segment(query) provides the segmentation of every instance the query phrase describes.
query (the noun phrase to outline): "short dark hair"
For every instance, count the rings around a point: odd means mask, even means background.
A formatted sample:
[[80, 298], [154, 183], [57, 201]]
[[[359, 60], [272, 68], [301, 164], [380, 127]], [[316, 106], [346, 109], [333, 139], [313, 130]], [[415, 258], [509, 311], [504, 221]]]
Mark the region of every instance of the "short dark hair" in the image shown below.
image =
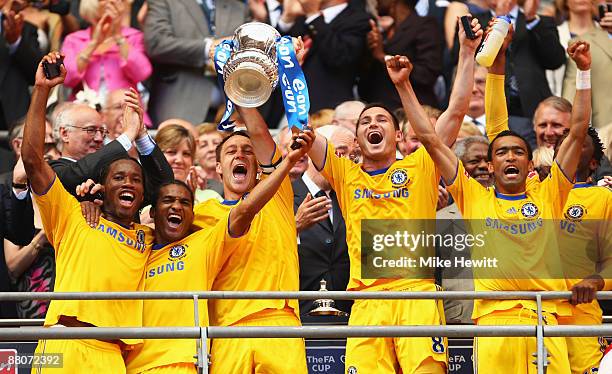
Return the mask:
[[372, 108], [377, 108], [375, 107], [381, 108], [388, 112], [392, 119], [392, 121], [394, 125], [395, 130], [400, 130], [400, 127], [398, 119], [394, 112], [387, 106], [385, 104], [378, 102], [374, 102], [376, 103], [371, 103], [366, 105], [359, 115], [356, 127], [357, 129], [359, 126], [360, 120], [364, 112]]
[[161, 189], [167, 186], [172, 185], [177, 185], [182, 187], [186, 189], [189, 193], [191, 201], [193, 207], [195, 203], [195, 197], [193, 192], [189, 186], [184, 182], [180, 180], [174, 179], [175, 180], [165, 182], [161, 184], [153, 194], [152, 197], [152, 208], [154, 209], [157, 203], [160, 196], [160, 193]]
[[492, 157], [493, 149], [495, 142], [500, 138], [510, 136], [517, 137], [521, 139], [525, 144], [527, 151], [529, 160], [532, 160], [533, 156], [532, 148], [528, 142], [524, 137], [517, 133], [511, 130], [504, 130], [497, 135], [490, 143], [488, 148], [487, 157], [489, 161], [492, 161]]
[[238, 130], [233, 132], [222, 140], [218, 145], [215, 150], [216, 156], [216, 161], [219, 162], [221, 161], [221, 153], [223, 145], [231, 138], [235, 136], [243, 136], [249, 139], [251, 139], [249, 135], [246, 131], [242, 130]]
[[110, 167], [116, 162], [123, 160], [129, 160], [135, 162], [139, 166], [142, 176], [143, 186], [145, 186], [145, 174], [144, 169], [138, 160], [132, 157], [127, 155], [121, 156], [116, 158], [104, 165], [100, 171], [98, 183], [104, 184], [110, 170]]

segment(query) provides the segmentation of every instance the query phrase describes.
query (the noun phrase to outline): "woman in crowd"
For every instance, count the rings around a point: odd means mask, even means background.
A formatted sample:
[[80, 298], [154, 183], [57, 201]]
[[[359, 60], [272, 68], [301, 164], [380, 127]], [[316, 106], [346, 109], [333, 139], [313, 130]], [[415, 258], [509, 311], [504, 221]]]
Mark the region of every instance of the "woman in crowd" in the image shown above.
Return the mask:
[[207, 180], [207, 188], [215, 191], [222, 195], [223, 193], [223, 187], [220, 175], [216, 172], [216, 149], [223, 139], [225, 135], [217, 129], [217, 125], [213, 123], [203, 123], [197, 127], [198, 136], [196, 158], [197, 165], [202, 169], [204, 178]]
[[[97, 92], [102, 102], [110, 92], [118, 89], [132, 87], [136, 89], [139, 82], [143, 81], [151, 75], [152, 67], [145, 53], [142, 31], [136, 29], [122, 26], [122, 20], [126, 9], [125, 0], [81, 0], [79, 11], [82, 18], [92, 24], [89, 28], [69, 34], [65, 39], [62, 51], [66, 55], [64, 63], [68, 73], [64, 85], [73, 88], [73, 95], [85, 85]], [[145, 123], [150, 126], [151, 122], [149, 118], [145, 116]]]

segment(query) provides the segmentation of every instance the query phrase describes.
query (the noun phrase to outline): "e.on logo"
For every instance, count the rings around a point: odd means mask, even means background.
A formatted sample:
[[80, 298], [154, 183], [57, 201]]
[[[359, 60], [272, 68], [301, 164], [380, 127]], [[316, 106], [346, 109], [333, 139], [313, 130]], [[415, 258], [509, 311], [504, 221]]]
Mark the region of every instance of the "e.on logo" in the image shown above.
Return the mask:
[[0, 349], [0, 374], [17, 374], [18, 372], [17, 366], [15, 365], [17, 354], [17, 350], [13, 349]]

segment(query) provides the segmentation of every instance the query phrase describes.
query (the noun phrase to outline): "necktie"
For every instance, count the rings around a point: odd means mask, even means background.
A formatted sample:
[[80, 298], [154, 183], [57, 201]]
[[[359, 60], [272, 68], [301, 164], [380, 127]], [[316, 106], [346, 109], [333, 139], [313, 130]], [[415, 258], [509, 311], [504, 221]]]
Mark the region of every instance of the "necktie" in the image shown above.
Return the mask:
[[211, 35], [215, 35], [215, 6], [214, 1], [211, 1], [211, 5], [208, 4], [208, 0], [198, 0], [198, 2], [204, 13], [208, 26]]
[[[315, 194], [315, 198], [324, 197], [326, 197], [327, 199], [331, 199], [330, 198], [325, 191], [321, 190]], [[331, 226], [329, 227], [333, 227], [331, 219], [331, 214], [329, 216], [327, 220], [327, 223]], [[331, 208], [329, 212], [331, 213]]]

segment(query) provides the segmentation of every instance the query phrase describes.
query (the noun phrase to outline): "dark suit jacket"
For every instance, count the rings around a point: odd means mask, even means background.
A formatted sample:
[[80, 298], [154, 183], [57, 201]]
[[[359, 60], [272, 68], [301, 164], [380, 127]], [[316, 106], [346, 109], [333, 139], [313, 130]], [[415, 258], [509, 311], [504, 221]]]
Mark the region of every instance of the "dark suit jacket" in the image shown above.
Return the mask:
[[[328, 290], [345, 291], [348, 283], [350, 265], [346, 240], [346, 227], [338, 202], [333, 193], [332, 200], [334, 222], [332, 226], [328, 220], [317, 223], [299, 233], [300, 241], [298, 248], [300, 271], [300, 290], [319, 291], [321, 278], [326, 280]], [[294, 194], [294, 210], [296, 211], [309, 192], [301, 178], [292, 183]], [[336, 308], [349, 313], [353, 301], [344, 301], [336, 300]], [[312, 300], [301, 300], [300, 305], [301, 314], [307, 314], [312, 308]]]
[[[128, 154], [120, 143], [115, 140], [105, 146], [96, 152], [86, 156], [76, 162], [63, 158], [50, 162], [51, 166], [54, 170], [67, 191], [72, 194], [75, 194], [76, 186], [81, 184], [89, 178], [100, 183], [100, 173], [104, 166], [119, 158], [126, 157]], [[145, 199], [142, 206], [151, 204], [153, 195], [162, 183], [172, 181], [174, 178], [173, 172], [164, 155], [157, 145], [150, 155], [140, 155], [140, 161], [144, 169], [145, 181]]]
[[[442, 73], [442, 58], [443, 42], [436, 20], [432, 17], [421, 17], [415, 11], [398, 26], [392, 38], [385, 41], [384, 46], [384, 52], [389, 55], [406, 55], [413, 64], [413, 70], [409, 77], [420, 104], [438, 107], [438, 102], [433, 90], [437, 77]], [[384, 63], [370, 58], [369, 66], [361, 77], [359, 88], [360, 95], [366, 102], [382, 102], [392, 109], [401, 108], [401, 102], [396, 89], [389, 77]]]
[[320, 16], [308, 25], [303, 17], [298, 18], [288, 34], [292, 36], [309, 36], [312, 40], [312, 44], [304, 62], [302, 66], [308, 85], [311, 107], [309, 112], [313, 113], [325, 108], [332, 108], [345, 101], [354, 99], [352, 89], [357, 77], [359, 64], [366, 47], [366, 35], [370, 28], [369, 23], [370, 15], [360, 8], [349, 5], [329, 24], [325, 23], [323, 16]]
[[[0, 184], [0, 247], [2, 250], [0, 253], [1, 258], [0, 263], [0, 292], [7, 292], [12, 291], [11, 284], [4, 256], [3, 239], [7, 239], [17, 245], [28, 245], [34, 236], [34, 216], [31, 198], [30, 196], [23, 200], [18, 200], [12, 192], [12, 188], [10, 184]], [[15, 303], [11, 301], [2, 301], [0, 304], [0, 318], [17, 318]], [[6, 175], [2, 175], [2, 179], [11, 179], [12, 172]]]
[[30, 100], [29, 86], [34, 84], [34, 79], [38, 64], [42, 58], [42, 53], [39, 48], [37, 30], [37, 28], [28, 22], [24, 22], [20, 43], [14, 54], [9, 54], [9, 46], [1, 33], [0, 36], [0, 130], [6, 130], [11, 123], [25, 115], [29, 106]]
[[[522, 113], [523, 117], [532, 118], [538, 103], [552, 95], [545, 74], [545, 70], [555, 70], [565, 63], [566, 59], [565, 52], [559, 41], [559, 35], [553, 18], [540, 15], [540, 22], [531, 30], [527, 30], [525, 17], [523, 13], [519, 10], [512, 42], [510, 47], [507, 51], [506, 74], [507, 78], [512, 68], [518, 82]], [[481, 25], [485, 30], [492, 16], [489, 12], [476, 15]], [[454, 46], [454, 61], [457, 62], [459, 41], [456, 35]], [[506, 79], [506, 98], [509, 99], [508, 85], [509, 79]]]

